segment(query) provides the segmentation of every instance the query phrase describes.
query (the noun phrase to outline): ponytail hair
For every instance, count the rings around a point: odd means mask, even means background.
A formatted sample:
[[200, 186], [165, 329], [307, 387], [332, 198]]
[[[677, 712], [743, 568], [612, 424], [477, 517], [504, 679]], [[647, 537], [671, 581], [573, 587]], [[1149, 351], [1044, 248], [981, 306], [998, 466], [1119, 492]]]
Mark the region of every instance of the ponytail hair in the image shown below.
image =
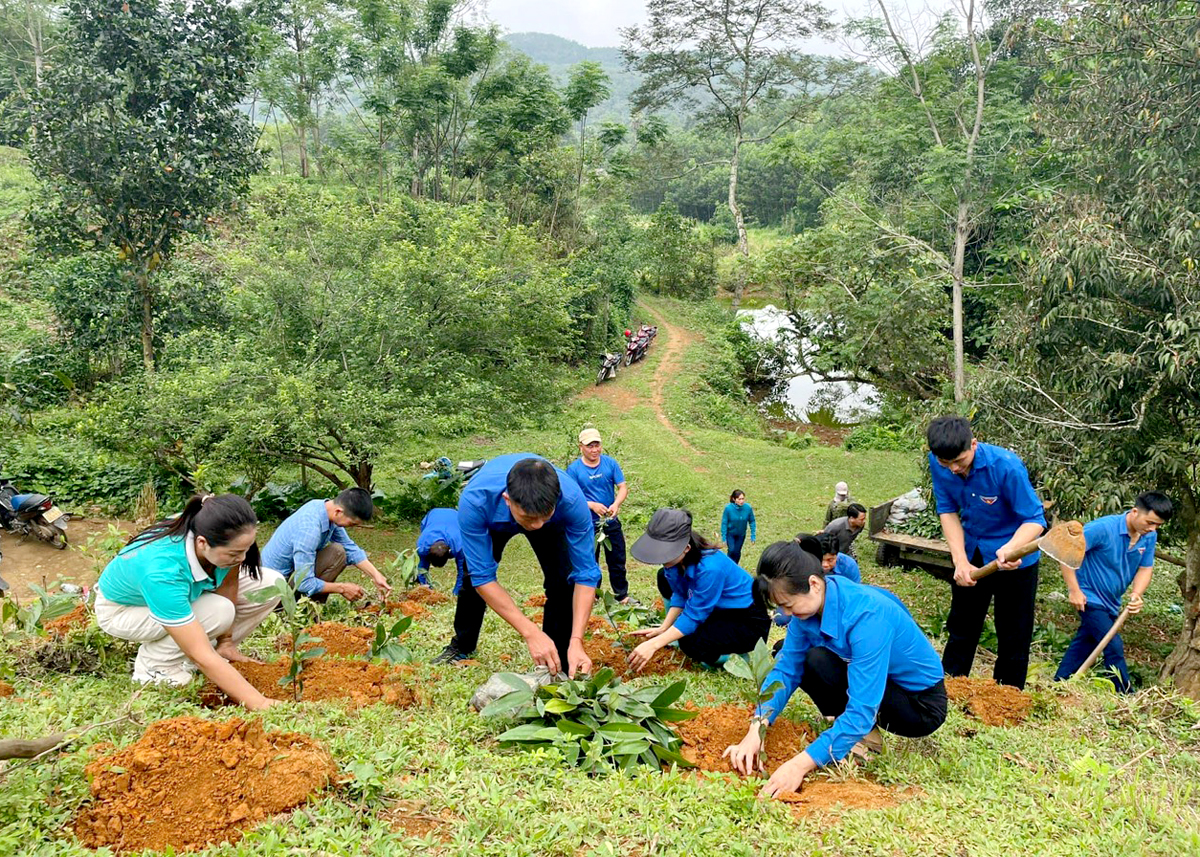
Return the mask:
[[[220, 495], [193, 495], [180, 514], [157, 521], [130, 540], [128, 545], [145, 544], [164, 538], [185, 538], [188, 533], [204, 537], [209, 544], [218, 547], [225, 545], [249, 528], [255, 527], [258, 522], [252, 507], [246, 499], [235, 494], [228, 493]], [[261, 562], [259, 549], [256, 541], [250, 548], [242, 565], [254, 579], [259, 579]]]

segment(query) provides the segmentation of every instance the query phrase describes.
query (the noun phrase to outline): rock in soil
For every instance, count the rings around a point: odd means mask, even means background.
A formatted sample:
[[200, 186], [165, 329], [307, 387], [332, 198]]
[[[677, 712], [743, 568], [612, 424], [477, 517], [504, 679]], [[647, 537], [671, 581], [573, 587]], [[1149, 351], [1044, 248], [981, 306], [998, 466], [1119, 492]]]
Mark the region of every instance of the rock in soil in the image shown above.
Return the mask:
[[83, 604], [79, 604], [68, 613], [56, 619], [45, 622], [43, 627], [48, 636], [56, 638], [66, 637], [72, 630], [86, 628], [90, 621], [90, 617], [86, 608]]
[[430, 589], [424, 586], [416, 586], [403, 593], [403, 599], [423, 604], [440, 604], [448, 602], [452, 600], [450, 596], [443, 592]]
[[86, 765], [93, 800], [81, 810], [72, 827], [84, 845], [93, 848], [107, 847], [118, 853], [146, 850], [195, 851], [210, 845], [239, 840], [247, 829], [272, 816], [297, 807], [329, 784], [338, 771], [330, 753], [312, 737], [296, 733], [265, 732], [260, 721], [236, 719], [215, 723], [191, 716], [153, 722], [138, 742]]
[[[405, 669], [356, 660], [325, 659], [320, 657], [307, 661], [303, 674], [302, 701], [348, 700], [355, 708], [381, 702], [402, 708], [413, 706], [417, 701], [414, 691], [403, 683]], [[291, 660], [284, 658], [269, 664], [239, 663], [232, 664], [263, 696], [287, 701], [294, 701], [292, 684], [281, 686], [278, 681], [288, 673]], [[211, 682], [206, 682], [200, 692], [201, 704], [211, 708], [235, 704]]]
[[[725, 704], [720, 706], [699, 708], [699, 715], [693, 719], [673, 724], [683, 743], [680, 753], [701, 770], [719, 772], [734, 772], [728, 759], [722, 756], [727, 747], [739, 743], [746, 735], [752, 710], [749, 706]], [[767, 729], [765, 746], [767, 771], [771, 772], [803, 750], [815, 737], [808, 725], [796, 723], [781, 717]]]
[[7, 682], [0, 680], [0, 698], [4, 698], [12, 696], [15, 694], [15, 690], [13, 686]]
[[1031, 696], [1016, 688], [997, 684], [990, 680], [965, 677], [953, 677], [945, 680], [948, 699], [956, 704], [988, 726], [1010, 726], [1018, 724], [1026, 719], [1032, 710], [1033, 700]]

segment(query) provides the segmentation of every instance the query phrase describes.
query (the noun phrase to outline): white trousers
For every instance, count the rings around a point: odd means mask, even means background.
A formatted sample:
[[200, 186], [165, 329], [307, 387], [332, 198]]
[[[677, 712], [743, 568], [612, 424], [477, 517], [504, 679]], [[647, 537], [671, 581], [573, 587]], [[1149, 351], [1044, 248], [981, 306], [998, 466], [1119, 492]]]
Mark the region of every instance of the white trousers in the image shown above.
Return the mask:
[[[98, 626], [113, 637], [141, 643], [134, 665], [134, 673], [149, 674], [154, 671], [171, 674], [194, 670], [195, 666], [169, 635], [166, 628], [154, 618], [147, 607], [123, 605], [111, 601], [97, 590], [95, 605]], [[237, 606], [223, 596], [207, 591], [191, 604], [194, 615], [214, 645], [217, 638], [231, 631], [232, 641], [237, 644], [251, 633], [272, 611], [280, 599], [276, 597], [261, 603], [250, 602], [245, 596], [249, 593], [273, 586], [282, 577], [278, 572], [264, 568], [258, 581], [244, 571], [239, 572]]]

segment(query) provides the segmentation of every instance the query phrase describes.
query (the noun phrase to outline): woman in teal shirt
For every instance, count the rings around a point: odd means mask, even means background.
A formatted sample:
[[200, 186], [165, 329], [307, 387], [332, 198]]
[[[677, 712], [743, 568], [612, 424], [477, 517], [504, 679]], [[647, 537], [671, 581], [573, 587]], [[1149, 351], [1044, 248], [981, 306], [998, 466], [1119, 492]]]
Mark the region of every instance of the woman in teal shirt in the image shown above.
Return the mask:
[[255, 690], [230, 663], [252, 660], [237, 650], [237, 644], [262, 622], [278, 602], [277, 596], [257, 604], [248, 600], [249, 593], [273, 587], [282, 577], [276, 572], [260, 569], [256, 535], [257, 519], [249, 503], [235, 494], [192, 498], [180, 515], [159, 521], [132, 539], [106, 567], [97, 584], [95, 611], [100, 628], [114, 637], [141, 643], [134, 665], [133, 680], [140, 683], [166, 683], [181, 686], [189, 682], [196, 667], [226, 694], [252, 711], [264, 709], [276, 703]]
[[751, 543], [756, 540], [756, 522], [753, 509], [745, 500], [745, 493], [739, 489], [731, 492], [730, 501], [724, 509], [721, 526], [721, 539], [726, 543], [728, 556], [736, 563], [740, 561], [742, 548], [746, 537], [747, 527], [749, 527]]

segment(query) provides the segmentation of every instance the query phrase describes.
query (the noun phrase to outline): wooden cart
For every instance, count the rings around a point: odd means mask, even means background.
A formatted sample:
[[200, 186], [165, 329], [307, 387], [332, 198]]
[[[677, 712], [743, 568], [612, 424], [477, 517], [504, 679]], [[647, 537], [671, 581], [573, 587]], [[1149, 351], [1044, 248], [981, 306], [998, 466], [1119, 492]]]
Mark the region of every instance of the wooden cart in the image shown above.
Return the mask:
[[870, 509], [868, 515], [868, 537], [876, 543], [876, 563], [883, 567], [901, 567], [907, 569], [922, 569], [939, 578], [948, 581], [953, 579], [954, 566], [947, 543], [943, 540], [885, 531], [885, 527], [895, 500], [900, 498], [893, 498]]

